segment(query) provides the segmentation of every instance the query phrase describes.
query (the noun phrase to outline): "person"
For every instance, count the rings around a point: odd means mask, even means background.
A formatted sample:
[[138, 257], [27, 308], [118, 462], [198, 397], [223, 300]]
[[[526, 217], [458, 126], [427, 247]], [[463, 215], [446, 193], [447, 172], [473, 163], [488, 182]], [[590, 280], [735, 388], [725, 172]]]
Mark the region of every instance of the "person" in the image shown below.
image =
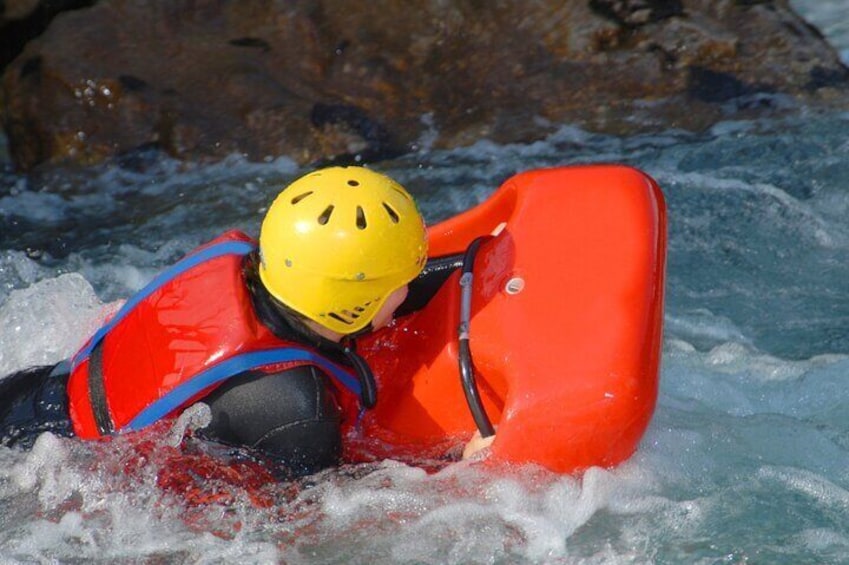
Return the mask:
[[204, 439], [257, 452], [284, 465], [292, 476], [306, 475], [339, 463], [342, 451], [341, 416], [352, 402], [367, 410], [376, 402], [376, 384], [367, 363], [355, 352], [356, 337], [388, 324], [406, 301], [410, 282], [421, 277], [427, 260], [427, 236], [424, 222], [410, 193], [391, 178], [363, 167], [334, 167], [315, 171], [295, 180], [274, 199], [262, 223], [257, 243], [241, 232], [229, 231], [168, 268], [134, 296], [70, 359], [55, 366], [27, 370], [0, 380], [0, 444], [28, 446], [44, 431], [90, 439], [141, 429], [201, 401], [209, 407], [210, 422], [197, 433]]

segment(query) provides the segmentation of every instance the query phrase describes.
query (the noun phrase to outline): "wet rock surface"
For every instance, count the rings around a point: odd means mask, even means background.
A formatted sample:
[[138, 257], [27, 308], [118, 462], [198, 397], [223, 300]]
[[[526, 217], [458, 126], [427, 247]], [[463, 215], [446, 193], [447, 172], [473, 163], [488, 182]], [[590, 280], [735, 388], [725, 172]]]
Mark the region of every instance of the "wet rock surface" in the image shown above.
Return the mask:
[[[541, 138], [564, 122], [611, 134], [677, 127], [698, 131], [720, 120], [786, 110], [798, 102], [848, 107], [849, 72], [819, 33], [792, 12], [785, 0], [575, 0], [489, 3], [470, 0], [449, 3], [430, 0], [353, 4], [339, 0], [258, 2], [102, 0], [91, 6], [57, 15], [38, 37], [14, 49], [21, 51], [4, 69], [0, 110], [12, 160], [20, 171], [46, 163], [90, 164], [114, 157], [128, 159], [153, 149], [183, 159], [208, 160], [239, 152], [254, 160], [286, 155], [302, 163], [339, 159], [374, 160], [404, 153], [423, 146], [456, 147], [486, 138], [503, 143]], [[0, 25], [23, 19], [11, 19], [7, 0]]]

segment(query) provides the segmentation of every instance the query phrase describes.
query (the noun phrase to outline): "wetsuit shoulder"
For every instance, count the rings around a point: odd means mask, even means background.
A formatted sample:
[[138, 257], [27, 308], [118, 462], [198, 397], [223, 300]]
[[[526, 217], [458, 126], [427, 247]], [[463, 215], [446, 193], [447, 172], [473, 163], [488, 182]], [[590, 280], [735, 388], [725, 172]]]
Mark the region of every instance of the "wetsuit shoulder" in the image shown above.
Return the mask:
[[203, 401], [211, 407], [212, 421], [201, 433], [206, 438], [230, 445], [247, 447], [273, 459], [295, 476], [305, 475], [338, 464], [341, 456], [341, 411], [328, 376], [313, 365], [302, 365], [275, 373], [250, 372], [235, 376], [207, 396]]

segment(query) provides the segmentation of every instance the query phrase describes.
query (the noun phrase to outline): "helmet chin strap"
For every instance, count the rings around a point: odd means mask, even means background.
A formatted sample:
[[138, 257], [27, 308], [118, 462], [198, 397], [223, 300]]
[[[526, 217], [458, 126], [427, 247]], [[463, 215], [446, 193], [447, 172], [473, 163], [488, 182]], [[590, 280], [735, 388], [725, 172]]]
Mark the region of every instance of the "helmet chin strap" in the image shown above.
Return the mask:
[[343, 344], [347, 340], [354, 340], [362, 336], [372, 332], [374, 329], [371, 322], [354, 333], [348, 334], [343, 338]]
[[361, 335], [364, 331], [360, 329], [360, 332], [344, 338], [341, 343], [344, 353], [354, 368], [361, 386], [360, 401], [364, 409], [370, 409], [375, 406], [377, 398], [377, 389], [374, 375], [367, 363], [356, 351], [355, 335]]

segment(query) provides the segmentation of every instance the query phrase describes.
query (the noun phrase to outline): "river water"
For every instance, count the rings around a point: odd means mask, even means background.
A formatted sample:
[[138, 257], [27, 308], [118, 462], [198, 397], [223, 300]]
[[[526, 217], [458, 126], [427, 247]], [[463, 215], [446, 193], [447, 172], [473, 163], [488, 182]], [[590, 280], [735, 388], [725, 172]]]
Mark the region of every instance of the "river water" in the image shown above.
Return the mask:
[[[675, 131], [629, 137], [595, 135], [566, 125], [545, 141], [526, 145], [495, 145], [483, 139], [472, 147], [445, 152], [428, 150], [425, 138], [420, 152], [379, 166], [410, 188], [431, 223], [479, 203], [513, 172], [543, 166], [590, 162], [624, 162], [645, 170], [661, 183], [669, 209], [669, 256], [661, 391], [656, 415], [635, 457], [616, 469], [590, 469], [581, 477], [561, 477], [533, 468], [492, 469], [473, 462], [450, 465], [434, 473], [393, 461], [348, 467], [295, 483], [274, 483], [252, 490], [232, 485], [219, 474], [205, 479], [208, 493], [220, 495], [201, 506], [162, 486], [164, 473], [181, 464], [168, 434], [93, 444], [42, 435], [30, 453], [0, 447], [0, 559], [4, 562], [58, 562], [315, 563], [849, 563], [849, 253], [849, 113], [804, 111], [797, 117], [723, 122], [701, 135]], [[28, 178], [5, 173], [6, 196], [0, 198], [0, 374], [69, 356], [109, 310], [186, 251], [232, 226], [255, 234], [263, 210], [278, 188], [302, 172], [286, 157], [255, 165], [235, 157], [216, 166], [189, 166], [160, 160]], [[842, 0], [801, 0], [793, 4], [822, 29], [849, 61], [849, 6]]]

